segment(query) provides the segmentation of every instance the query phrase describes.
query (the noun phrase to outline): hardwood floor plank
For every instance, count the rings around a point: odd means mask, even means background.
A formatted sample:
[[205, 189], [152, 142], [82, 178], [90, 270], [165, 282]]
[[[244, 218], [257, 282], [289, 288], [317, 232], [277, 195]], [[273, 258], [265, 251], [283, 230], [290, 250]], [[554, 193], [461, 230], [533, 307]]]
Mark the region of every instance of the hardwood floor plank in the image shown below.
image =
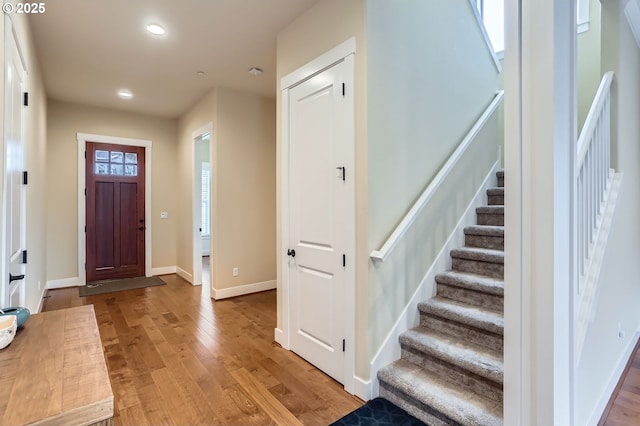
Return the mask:
[[276, 321], [276, 291], [270, 291], [213, 302], [207, 287], [194, 287], [175, 275], [161, 277], [168, 285], [79, 298], [77, 288], [50, 290], [42, 310], [53, 310], [93, 303], [114, 397], [114, 425], [253, 425], [288, 424], [323, 425], [331, 423], [361, 405], [361, 401], [345, 392], [342, 386], [292, 352], [283, 349], [272, 340]]
[[640, 425], [640, 340], [636, 345], [634, 351], [610, 400], [598, 424], [600, 426], [623, 426]]
[[[179, 385], [167, 368], [152, 372], [152, 376], [156, 385], [163, 402], [175, 423], [180, 424], [205, 424], [208, 420], [201, 417], [197, 410], [197, 404], [193, 405], [191, 399]], [[215, 419], [210, 419], [213, 425]]]
[[256, 379], [244, 368], [240, 368], [229, 372], [236, 380], [252, 397], [255, 401], [267, 414], [277, 424], [283, 426], [295, 426], [303, 424], [290, 412]]

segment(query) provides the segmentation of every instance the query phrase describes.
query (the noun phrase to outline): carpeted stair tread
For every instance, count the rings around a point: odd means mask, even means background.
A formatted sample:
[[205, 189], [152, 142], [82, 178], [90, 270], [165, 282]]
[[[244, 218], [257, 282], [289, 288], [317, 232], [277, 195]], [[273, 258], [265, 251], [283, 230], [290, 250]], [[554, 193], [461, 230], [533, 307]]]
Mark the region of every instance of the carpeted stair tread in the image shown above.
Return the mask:
[[[450, 384], [443, 380], [434, 377], [408, 361], [400, 359], [378, 371], [379, 380], [388, 386], [414, 400], [431, 407], [457, 424], [468, 426], [493, 426], [503, 425], [501, 404], [487, 400], [478, 395], [468, 391], [464, 391], [455, 386]], [[413, 414], [411, 408], [402, 407], [411, 403], [401, 400], [401, 407]]]
[[436, 275], [435, 280], [438, 284], [448, 285], [500, 296], [504, 296], [504, 281], [499, 279], [481, 275], [456, 271], [450, 270]]
[[426, 301], [419, 303], [418, 308], [422, 314], [434, 316], [457, 322], [493, 333], [503, 335], [504, 329], [504, 318], [502, 313], [492, 310], [455, 301], [437, 296]]
[[504, 215], [504, 206], [500, 205], [494, 205], [490, 206], [481, 206], [476, 208], [476, 212], [482, 214]]
[[504, 196], [504, 187], [491, 187], [486, 190], [487, 195], [491, 195]]
[[499, 178], [504, 178], [504, 171], [503, 169], [496, 171], [496, 176]]
[[489, 249], [473, 247], [463, 247], [461, 248], [451, 250], [451, 257], [482, 262], [504, 264], [504, 251], [500, 250]]
[[469, 226], [464, 228], [465, 235], [485, 236], [498, 237], [504, 237], [504, 226], [475, 225]]
[[504, 226], [504, 205], [497, 204], [499, 205], [495, 205], [481, 206], [476, 208], [477, 220], [477, 225], [481, 225]]
[[502, 354], [494, 350], [478, 345], [422, 327], [416, 327], [400, 335], [399, 339], [401, 344], [412, 348], [418, 351], [432, 356], [469, 371], [487, 379], [502, 384], [503, 380], [503, 363]]

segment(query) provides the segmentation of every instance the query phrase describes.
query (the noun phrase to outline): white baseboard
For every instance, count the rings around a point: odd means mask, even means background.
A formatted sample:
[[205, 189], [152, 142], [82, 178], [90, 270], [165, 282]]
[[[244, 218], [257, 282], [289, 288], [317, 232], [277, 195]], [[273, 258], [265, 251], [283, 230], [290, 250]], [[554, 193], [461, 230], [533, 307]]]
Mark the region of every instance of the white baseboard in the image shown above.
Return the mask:
[[67, 278], [63, 279], [51, 280], [47, 281], [46, 286], [47, 289], [56, 289], [72, 287], [76, 287], [80, 286], [80, 277], [74, 277], [72, 278]]
[[276, 280], [262, 282], [250, 284], [234, 287], [223, 289], [212, 289], [212, 296], [215, 300], [219, 300], [253, 293], [258, 292], [269, 290], [276, 289]]
[[180, 267], [176, 267], [176, 271], [175, 272], [176, 274], [190, 283], [193, 284], [193, 276], [192, 274], [187, 272], [181, 268]]
[[288, 340], [286, 335], [282, 329], [276, 328], [274, 330], [274, 340], [279, 344], [286, 350], [290, 350], [290, 348]]
[[379, 395], [379, 382], [377, 378], [377, 372], [383, 367], [390, 364], [400, 358], [399, 335], [419, 324], [419, 313], [417, 304], [433, 297], [435, 285], [435, 275], [451, 268], [450, 250], [464, 246], [464, 228], [476, 224], [476, 208], [487, 204], [486, 188], [495, 187], [497, 182], [496, 172], [501, 168], [499, 160], [494, 164], [461, 218], [452, 232], [415, 292], [372, 360], [370, 366], [370, 389], [367, 396], [374, 398]]
[[170, 266], [166, 267], [152, 268], [152, 274], [153, 276], [164, 275], [174, 274], [178, 271], [176, 266]]
[[628, 346], [622, 354], [619, 359], [616, 367], [612, 373], [606, 386], [603, 390], [599, 400], [593, 410], [588, 422], [588, 426], [597, 426], [622, 375], [637, 343], [640, 338], [640, 328], [630, 341]]
[[354, 375], [353, 380], [353, 386], [354, 384], [353, 394], [365, 401], [372, 399], [371, 391], [372, 389], [372, 380], [368, 380], [366, 381]]
[[43, 305], [45, 300], [45, 296], [48, 289], [47, 285], [45, 285], [42, 290], [40, 301], [36, 311], [36, 312], [33, 313], [36, 314], [42, 312]]

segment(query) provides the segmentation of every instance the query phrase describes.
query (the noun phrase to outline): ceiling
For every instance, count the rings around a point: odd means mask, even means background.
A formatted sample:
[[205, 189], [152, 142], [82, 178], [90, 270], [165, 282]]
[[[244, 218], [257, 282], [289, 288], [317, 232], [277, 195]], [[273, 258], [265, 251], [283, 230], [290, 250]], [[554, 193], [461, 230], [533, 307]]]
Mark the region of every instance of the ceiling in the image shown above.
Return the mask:
[[[65, 0], [46, 3], [46, 13], [30, 16], [30, 23], [48, 97], [52, 99], [161, 116], [178, 117], [213, 87], [227, 87], [274, 98], [276, 91], [276, 37], [278, 32], [319, 0]], [[144, 29], [150, 23], [158, 23], [167, 30], [165, 36], [153, 36]], [[135, 96], [129, 100], [118, 99], [117, 91], [128, 88]], [[264, 74], [252, 77], [247, 71], [254, 66], [263, 68]], [[197, 75], [197, 71], [204, 71], [205, 75]]]

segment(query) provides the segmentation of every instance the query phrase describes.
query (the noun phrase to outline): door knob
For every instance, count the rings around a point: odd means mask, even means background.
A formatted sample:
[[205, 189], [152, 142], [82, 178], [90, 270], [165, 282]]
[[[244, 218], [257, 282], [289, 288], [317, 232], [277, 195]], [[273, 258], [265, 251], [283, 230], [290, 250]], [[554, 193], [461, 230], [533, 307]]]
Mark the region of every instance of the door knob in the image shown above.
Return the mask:
[[294, 249], [290, 249], [287, 251], [287, 255], [293, 257], [291, 258], [295, 258], [296, 254], [295, 250]]

